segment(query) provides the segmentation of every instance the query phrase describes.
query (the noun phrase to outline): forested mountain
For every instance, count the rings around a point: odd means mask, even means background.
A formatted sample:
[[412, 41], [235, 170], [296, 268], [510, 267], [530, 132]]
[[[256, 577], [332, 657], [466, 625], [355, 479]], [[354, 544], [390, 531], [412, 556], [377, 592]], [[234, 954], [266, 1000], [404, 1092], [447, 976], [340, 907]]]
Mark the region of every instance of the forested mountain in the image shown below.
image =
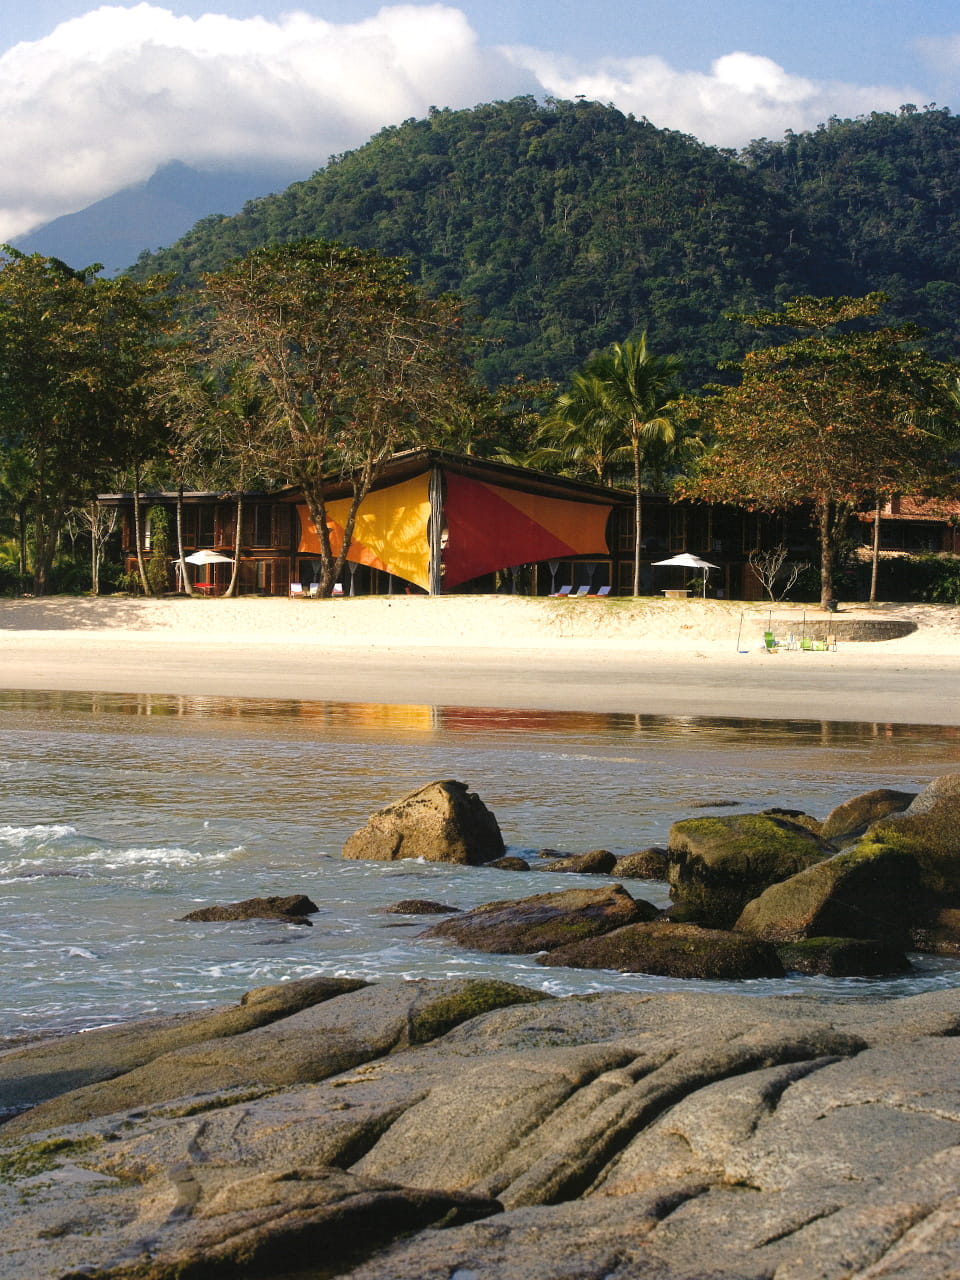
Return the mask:
[[260, 244], [318, 235], [409, 258], [414, 276], [432, 292], [453, 291], [465, 300], [473, 329], [484, 341], [477, 365], [489, 383], [546, 375], [562, 379], [591, 351], [645, 328], [655, 351], [683, 355], [692, 384], [715, 377], [716, 361], [741, 354], [745, 335], [723, 313], [765, 307], [798, 293], [836, 294], [885, 289], [892, 297], [891, 316], [909, 316], [932, 329], [930, 346], [938, 355], [955, 355], [960, 327], [960, 119], [936, 108], [831, 122], [812, 133], [755, 143], [738, 156], [589, 101], [539, 103], [524, 98], [459, 111], [441, 110], [390, 128], [285, 192], [250, 203], [234, 218], [205, 218], [169, 250], [141, 255], [133, 274], [173, 270], [185, 283]]

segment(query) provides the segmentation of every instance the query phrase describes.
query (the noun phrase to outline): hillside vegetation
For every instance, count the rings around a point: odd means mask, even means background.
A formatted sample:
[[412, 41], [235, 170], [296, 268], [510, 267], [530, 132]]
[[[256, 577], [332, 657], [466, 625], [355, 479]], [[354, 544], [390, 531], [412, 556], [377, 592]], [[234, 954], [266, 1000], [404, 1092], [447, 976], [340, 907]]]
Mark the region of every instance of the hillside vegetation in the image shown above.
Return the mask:
[[308, 180], [248, 205], [235, 218], [209, 217], [166, 251], [141, 255], [133, 275], [170, 270], [185, 284], [262, 244], [319, 236], [408, 258], [414, 279], [433, 293], [456, 292], [466, 303], [472, 331], [481, 339], [477, 367], [490, 385], [518, 376], [565, 378], [590, 352], [645, 328], [655, 350], [684, 356], [689, 384], [714, 379], [717, 361], [739, 356], [747, 338], [723, 313], [768, 307], [797, 294], [890, 293], [890, 318], [911, 318], [928, 329], [931, 355], [954, 356], [960, 327], [960, 121], [947, 110], [907, 108], [854, 121], [832, 120], [814, 132], [755, 142], [738, 156], [592, 102], [538, 104], [532, 97], [456, 111], [444, 110], [386, 129], [357, 150], [336, 158]]

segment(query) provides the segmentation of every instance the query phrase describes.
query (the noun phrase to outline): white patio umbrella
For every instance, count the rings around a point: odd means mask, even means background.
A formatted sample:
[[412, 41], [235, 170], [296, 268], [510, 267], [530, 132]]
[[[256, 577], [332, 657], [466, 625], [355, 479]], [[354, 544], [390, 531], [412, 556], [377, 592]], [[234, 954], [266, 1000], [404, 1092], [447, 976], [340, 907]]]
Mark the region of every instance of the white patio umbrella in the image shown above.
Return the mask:
[[682, 553], [672, 557], [658, 562], [654, 562], [654, 566], [673, 566], [702, 569], [703, 574], [703, 596], [705, 597], [708, 570], [720, 567], [690, 553]]
[[192, 564], [203, 565], [214, 563], [233, 563], [232, 558], [208, 549], [202, 549], [184, 557], [185, 561]]
[[[212, 564], [233, 563], [233, 558], [208, 549], [202, 549], [184, 557], [185, 562], [200, 566], [207, 566]], [[216, 594], [216, 587], [211, 583], [195, 583], [194, 586], [203, 591], [209, 590]]]

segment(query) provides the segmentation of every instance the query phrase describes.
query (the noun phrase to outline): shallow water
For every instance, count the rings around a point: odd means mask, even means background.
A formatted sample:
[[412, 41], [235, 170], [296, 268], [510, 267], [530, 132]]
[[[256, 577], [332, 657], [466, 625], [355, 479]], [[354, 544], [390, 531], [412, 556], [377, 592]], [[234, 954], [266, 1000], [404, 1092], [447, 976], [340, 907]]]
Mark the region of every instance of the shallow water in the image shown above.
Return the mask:
[[[960, 983], [960, 964], [918, 956], [911, 976], [886, 980], [816, 979], [694, 984], [647, 976], [543, 968], [530, 958], [489, 956], [416, 940], [430, 919], [384, 915], [380, 909], [403, 898], [428, 897], [460, 907], [597, 881], [548, 872], [527, 875], [479, 868], [341, 861], [340, 845], [371, 811], [434, 778], [455, 777], [467, 782], [496, 813], [511, 853], [532, 854], [544, 847], [576, 852], [604, 846], [619, 854], [663, 842], [671, 823], [681, 817], [781, 805], [823, 816], [837, 803], [872, 787], [919, 788], [938, 774], [960, 770], [960, 730], [901, 725], [735, 720], [236, 699], [0, 691], [0, 1036], [96, 1025], [234, 1000], [251, 987], [316, 973], [365, 977], [491, 975], [552, 991], [707, 989], [884, 997]], [[198, 905], [293, 892], [305, 892], [321, 907], [312, 928], [267, 922], [188, 924], [179, 919]], [[665, 906], [667, 886], [632, 881], [630, 891]]]

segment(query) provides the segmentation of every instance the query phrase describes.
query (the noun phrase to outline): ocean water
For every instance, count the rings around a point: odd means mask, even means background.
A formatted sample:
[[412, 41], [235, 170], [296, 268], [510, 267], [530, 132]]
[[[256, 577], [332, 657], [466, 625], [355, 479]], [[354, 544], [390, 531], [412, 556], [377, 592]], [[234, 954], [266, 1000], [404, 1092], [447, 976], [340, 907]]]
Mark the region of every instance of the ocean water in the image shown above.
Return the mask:
[[[415, 863], [344, 862], [339, 855], [343, 841], [372, 811], [435, 778], [466, 781], [496, 814], [511, 852], [533, 856], [544, 847], [572, 853], [603, 847], [620, 854], [662, 842], [677, 818], [781, 805], [823, 816], [837, 803], [874, 786], [918, 789], [939, 774], [960, 771], [960, 730], [908, 725], [667, 717], [218, 698], [0, 691], [0, 1037], [12, 1038], [230, 1003], [252, 987], [313, 974], [383, 977], [495, 976], [559, 994], [608, 990], [661, 991], [682, 988], [883, 997], [960, 984], [960, 963], [916, 956], [912, 974], [894, 979], [833, 980], [792, 976], [782, 981], [695, 984], [648, 976], [545, 968], [530, 958], [483, 955], [417, 938], [432, 918], [384, 915], [383, 908], [404, 898], [425, 897], [460, 907], [598, 881], [545, 871], [528, 874]], [[180, 917], [200, 905], [302, 891], [320, 907], [311, 927], [268, 922], [187, 924]], [[667, 885], [630, 881], [630, 892], [666, 905]]]

